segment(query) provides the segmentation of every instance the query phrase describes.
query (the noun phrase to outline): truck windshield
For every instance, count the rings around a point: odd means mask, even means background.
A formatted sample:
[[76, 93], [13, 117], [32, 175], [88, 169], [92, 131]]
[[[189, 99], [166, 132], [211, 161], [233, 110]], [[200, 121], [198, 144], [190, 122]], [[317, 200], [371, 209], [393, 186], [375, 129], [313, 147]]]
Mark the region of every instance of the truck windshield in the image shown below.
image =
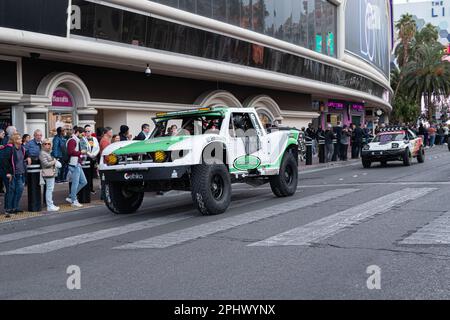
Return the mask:
[[373, 142], [378, 143], [387, 143], [395, 141], [400, 141], [404, 140], [406, 136], [405, 133], [395, 133], [391, 134], [383, 134], [377, 135], [373, 141]]
[[155, 128], [152, 134], [152, 138], [171, 136], [198, 135], [209, 134], [219, 134], [222, 126], [223, 118], [222, 116], [210, 115], [195, 116], [189, 115], [191, 116], [168, 118], [170, 119], [155, 119]]

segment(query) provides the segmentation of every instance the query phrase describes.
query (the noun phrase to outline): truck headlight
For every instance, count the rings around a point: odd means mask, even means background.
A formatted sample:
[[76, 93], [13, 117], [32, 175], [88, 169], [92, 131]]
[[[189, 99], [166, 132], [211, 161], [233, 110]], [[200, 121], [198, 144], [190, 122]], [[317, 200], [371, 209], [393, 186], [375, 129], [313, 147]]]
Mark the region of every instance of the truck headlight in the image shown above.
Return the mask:
[[153, 160], [158, 163], [162, 163], [166, 161], [167, 157], [167, 154], [163, 151], [157, 151], [155, 152], [154, 152], [152, 156], [153, 156]]
[[110, 166], [115, 165], [118, 163], [118, 157], [114, 154], [109, 154], [111, 155], [104, 156], [104, 162], [108, 165]]
[[365, 145], [363, 148], [364, 151], [370, 150], [370, 146], [369, 145]]
[[399, 144], [397, 143], [392, 143], [392, 148], [394, 149], [398, 149], [399, 148]]

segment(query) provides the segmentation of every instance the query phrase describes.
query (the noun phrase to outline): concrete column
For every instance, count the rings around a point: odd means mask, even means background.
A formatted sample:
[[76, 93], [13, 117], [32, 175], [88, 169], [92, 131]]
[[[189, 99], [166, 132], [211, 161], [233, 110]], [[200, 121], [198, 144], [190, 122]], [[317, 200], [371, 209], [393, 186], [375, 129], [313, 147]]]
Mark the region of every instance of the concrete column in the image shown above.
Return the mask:
[[48, 108], [45, 106], [24, 106], [23, 110], [25, 115], [25, 124], [24, 133], [28, 133], [32, 136], [34, 131], [38, 129], [42, 131], [45, 139], [47, 133], [47, 124]]
[[78, 109], [77, 112], [78, 122], [77, 120], [78, 126], [85, 127], [83, 126], [89, 125], [95, 130], [96, 123], [95, 120], [95, 116], [96, 116], [98, 112], [96, 109], [92, 108], [85, 108], [81, 109]]

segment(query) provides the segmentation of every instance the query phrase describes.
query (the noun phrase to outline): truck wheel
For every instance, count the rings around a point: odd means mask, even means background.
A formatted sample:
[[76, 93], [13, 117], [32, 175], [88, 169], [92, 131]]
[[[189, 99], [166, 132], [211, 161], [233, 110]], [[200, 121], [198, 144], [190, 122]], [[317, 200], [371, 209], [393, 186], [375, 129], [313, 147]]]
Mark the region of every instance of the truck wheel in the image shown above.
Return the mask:
[[225, 212], [229, 206], [231, 201], [231, 181], [229, 172], [226, 166], [222, 164], [209, 165], [205, 164], [200, 164], [202, 165], [193, 166], [192, 169], [191, 183], [192, 189], [191, 193], [194, 204], [203, 215], [217, 215]]
[[128, 185], [118, 182], [111, 182], [105, 183], [104, 190], [104, 200], [106, 205], [113, 213], [118, 214], [131, 214], [135, 212], [139, 209], [142, 204], [144, 196], [144, 192], [138, 192], [130, 190]]
[[418, 154], [417, 159], [419, 163], [424, 163], [425, 161], [425, 152], [423, 147], [420, 148], [422, 149], [420, 149]]
[[412, 157], [411, 153], [409, 149], [406, 149], [404, 154], [403, 155], [403, 165], [406, 166], [410, 166], [411, 164], [411, 157]]
[[[363, 168], [366, 168], [367, 169], [371, 167], [372, 162], [369, 160], [362, 160]], [[383, 161], [382, 164], [383, 166]]]
[[289, 153], [285, 153], [281, 164], [280, 169], [279, 175], [270, 177], [270, 185], [273, 193], [278, 197], [286, 197], [294, 195], [296, 192], [298, 184], [298, 167], [297, 162], [293, 154]]

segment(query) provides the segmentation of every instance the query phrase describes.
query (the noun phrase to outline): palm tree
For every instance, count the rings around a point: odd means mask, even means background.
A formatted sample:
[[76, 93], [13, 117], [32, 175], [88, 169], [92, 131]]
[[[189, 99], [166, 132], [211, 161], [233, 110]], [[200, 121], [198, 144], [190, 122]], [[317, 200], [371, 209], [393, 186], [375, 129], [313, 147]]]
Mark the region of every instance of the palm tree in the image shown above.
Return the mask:
[[412, 15], [408, 14], [403, 14], [395, 26], [399, 33], [400, 43], [396, 50], [396, 54], [398, 59], [398, 63], [401, 68], [408, 63], [410, 53], [411, 43], [415, 36], [417, 31], [416, 23]]
[[428, 111], [429, 120], [433, 119], [434, 111], [433, 100], [442, 97], [447, 97], [450, 93], [450, 63], [442, 60], [443, 52], [443, 47], [440, 43], [436, 42], [432, 44], [419, 44], [415, 50], [415, 57], [408, 62], [404, 69], [404, 84], [410, 95], [416, 98], [419, 103], [424, 96], [426, 107]]

